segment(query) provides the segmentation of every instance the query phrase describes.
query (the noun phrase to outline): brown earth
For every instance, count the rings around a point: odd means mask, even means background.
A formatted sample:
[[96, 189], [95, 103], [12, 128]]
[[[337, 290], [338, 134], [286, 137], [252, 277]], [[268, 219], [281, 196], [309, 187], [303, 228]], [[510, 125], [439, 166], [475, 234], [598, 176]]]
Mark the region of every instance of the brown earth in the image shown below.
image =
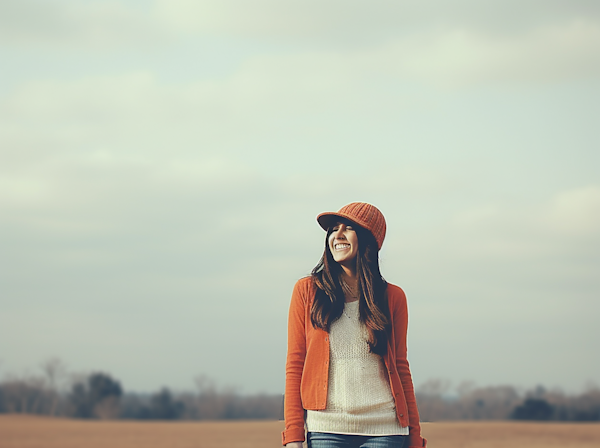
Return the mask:
[[[0, 448], [222, 448], [276, 448], [280, 446], [280, 433], [284, 423], [276, 421], [208, 422], [150, 422], [128, 421], [87, 421], [20, 415], [0, 415]], [[437, 422], [423, 424], [423, 435], [429, 439], [429, 448], [569, 448], [600, 448], [600, 424], [493, 422]]]

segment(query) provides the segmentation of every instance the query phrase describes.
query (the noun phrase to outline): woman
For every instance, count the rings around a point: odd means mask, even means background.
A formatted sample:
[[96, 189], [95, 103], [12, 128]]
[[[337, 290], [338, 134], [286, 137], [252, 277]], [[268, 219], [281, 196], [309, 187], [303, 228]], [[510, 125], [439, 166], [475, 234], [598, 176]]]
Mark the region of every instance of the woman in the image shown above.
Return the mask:
[[395, 448], [426, 447], [426, 440], [421, 437], [419, 419], [412, 380], [406, 355], [407, 309], [405, 294], [399, 287], [385, 282], [380, 273], [378, 256], [386, 233], [385, 219], [377, 207], [364, 203], [352, 203], [343, 207], [336, 213], [321, 213], [316, 220], [327, 233], [324, 254], [310, 276], [297, 281], [293, 293], [289, 313], [285, 400], [285, 429], [282, 435], [283, 444], [289, 448], [301, 448], [307, 431], [308, 448]]

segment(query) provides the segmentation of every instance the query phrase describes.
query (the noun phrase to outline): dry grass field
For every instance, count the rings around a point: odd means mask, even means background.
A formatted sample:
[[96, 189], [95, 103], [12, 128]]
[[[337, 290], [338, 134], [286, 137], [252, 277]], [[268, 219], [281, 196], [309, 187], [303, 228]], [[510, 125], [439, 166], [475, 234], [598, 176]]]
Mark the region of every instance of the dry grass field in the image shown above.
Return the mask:
[[[275, 421], [221, 422], [153, 422], [121, 421], [86, 421], [18, 415], [0, 415], [0, 448], [225, 448], [276, 448], [280, 446], [280, 432], [284, 423]], [[428, 438], [430, 448], [568, 448], [600, 448], [600, 424], [525, 423], [509, 422], [439, 422], [422, 424], [424, 435]]]

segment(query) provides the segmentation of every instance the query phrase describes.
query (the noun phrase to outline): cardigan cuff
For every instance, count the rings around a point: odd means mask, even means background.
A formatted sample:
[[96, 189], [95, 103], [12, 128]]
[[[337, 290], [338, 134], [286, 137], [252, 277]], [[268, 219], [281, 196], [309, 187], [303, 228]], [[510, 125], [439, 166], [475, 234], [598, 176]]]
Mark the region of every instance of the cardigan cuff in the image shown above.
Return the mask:
[[410, 436], [409, 444], [410, 442], [410, 444], [408, 448], [426, 448], [427, 446], [427, 439], [423, 438], [419, 436]]
[[286, 446], [285, 445], [289, 443], [296, 442], [304, 442], [305, 438], [305, 432], [304, 428], [290, 428], [282, 431], [282, 445]]

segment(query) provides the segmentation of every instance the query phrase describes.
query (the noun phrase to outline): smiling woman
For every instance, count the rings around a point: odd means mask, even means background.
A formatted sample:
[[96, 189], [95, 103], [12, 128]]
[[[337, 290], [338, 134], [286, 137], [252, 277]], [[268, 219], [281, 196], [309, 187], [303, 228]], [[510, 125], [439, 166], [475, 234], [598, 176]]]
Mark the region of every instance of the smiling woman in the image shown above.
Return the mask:
[[321, 213], [317, 219], [322, 228], [327, 231], [324, 253], [311, 275], [298, 281], [295, 286], [289, 311], [285, 401], [285, 429], [282, 436], [283, 444], [290, 448], [301, 448], [306, 437], [309, 448], [390, 448], [426, 447], [426, 440], [422, 438], [412, 379], [406, 355], [407, 315], [406, 299], [402, 289], [385, 281], [379, 269], [379, 254], [386, 232], [386, 224], [382, 213], [372, 205], [364, 203], [350, 203], [335, 213]]

